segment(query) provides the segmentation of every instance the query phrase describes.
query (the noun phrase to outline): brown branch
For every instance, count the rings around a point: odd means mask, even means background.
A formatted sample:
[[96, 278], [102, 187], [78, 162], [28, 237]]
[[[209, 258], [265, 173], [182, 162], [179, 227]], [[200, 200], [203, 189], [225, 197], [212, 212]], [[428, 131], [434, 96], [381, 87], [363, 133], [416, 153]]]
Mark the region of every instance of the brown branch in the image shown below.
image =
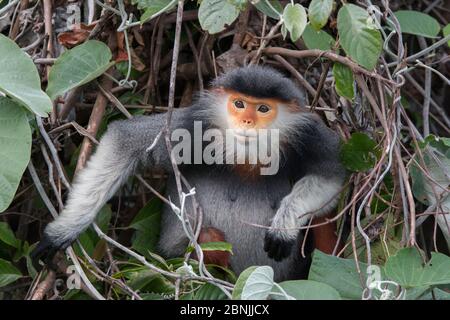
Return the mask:
[[[104, 115], [107, 104], [109, 100], [105, 95], [99, 93], [95, 102], [89, 121], [86, 131], [92, 136], [95, 137], [99, 128], [101, 122]], [[79, 172], [85, 165], [92, 152], [93, 146], [92, 140], [85, 136], [82, 143], [76, 167], [75, 174]], [[102, 76], [101, 85], [105, 90], [111, 90], [112, 86], [112, 80], [106, 76]]]
[[322, 74], [321, 74], [318, 86], [316, 95], [315, 95], [312, 103], [311, 104], [311, 110], [314, 111], [316, 107], [321, 94], [321, 92], [325, 83], [325, 81], [331, 65], [331, 61], [327, 61], [323, 66]]
[[318, 101], [319, 105], [323, 108], [327, 108], [327, 105], [325, 101], [317, 93], [317, 92], [301, 74], [292, 66], [289, 62], [279, 55], [274, 55], [273, 58], [279, 62], [292, 74], [309, 93], [314, 97], [318, 96]]
[[[395, 86], [398, 84], [391, 80], [385, 78], [381, 76], [377, 73], [372, 71], [369, 71], [361, 67], [347, 57], [344, 57], [330, 51], [325, 51], [317, 49], [309, 50], [294, 50], [278, 47], [271, 47], [263, 50], [264, 54], [272, 55], [279, 54], [277, 55], [287, 56], [300, 59], [311, 57], [319, 57], [326, 58], [333, 61], [338, 62], [347, 66], [354, 72], [352, 73], [362, 74], [377, 79]], [[255, 54], [254, 51], [250, 54]]]
[[56, 279], [56, 275], [55, 271], [51, 270], [49, 270], [46, 277], [38, 286], [32, 295], [30, 299], [31, 300], [43, 300], [45, 296], [52, 288], [54, 284]]
[[233, 44], [240, 46], [241, 46], [243, 40], [248, 27], [248, 23], [250, 14], [250, 10], [251, 6], [247, 5], [246, 9], [242, 12], [240, 14], [237, 22], [235, 26], [235, 31], [233, 39]]
[[[14, 22], [13, 27], [12, 25], [11, 30], [9, 36], [11, 39], [15, 40], [19, 32], [20, 26], [20, 14], [19, 14]], [[19, 11], [20, 12], [21, 12], [27, 9], [29, 4], [29, 0], [22, 0], [20, 4]]]

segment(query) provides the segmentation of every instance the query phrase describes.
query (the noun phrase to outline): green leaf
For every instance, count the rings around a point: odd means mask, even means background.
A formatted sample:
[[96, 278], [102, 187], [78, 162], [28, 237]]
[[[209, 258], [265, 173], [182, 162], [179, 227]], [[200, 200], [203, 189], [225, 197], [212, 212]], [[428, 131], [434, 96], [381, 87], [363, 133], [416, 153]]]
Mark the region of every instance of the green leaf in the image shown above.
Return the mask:
[[[232, 246], [230, 243], [226, 242], [204, 242], [206, 243], [201, 243], [200, 246], [201, 247], [203, 251], [224, 251], [232, 253]], [[194, 247], [190, 246], [189, 248], [188, 246], [187, 252], [192, 252], [194, 251]]]
[[335, 86], [336, 90], [339, 95], [353, 101], [354, 95], [354, 80], [353, 73], [350, 68], [342, 64], [338, 63], [334, 63], [333, 70], [333, 74], [335, 81]]
[[233, 5], [235, 6], [241, 11], [245, 10], [248, 1], [246, 0], [226, 0], [228, 1]]
[[450, 293], [446, 291], [442, 290], [438, 288], [433, 288], [435, 289], [432, 289], [434, 295], [432, 295], [430, 291], [430, 297], [427, 297], [427, 300], [435, 299], [438, 300], [450, 300]]
[[29, 275], [34, 279], [37, 275], [38, 273], [33, 265], [32, 259], [30, 255], [31, 253], [35, 248], [37, 244], [29, 245], [28, 242], [24, 241], [24, 244], [22, 248], [22, 258], [23, 256], [26, 260], [26, 263], [28, 274]]
[[302, 35], [307, 23], [307, 15], [305, 10], [303, 6], [299, 4], [292, 5], [290, 2], [284, 9], [283, 14], [284, 24], [286, 28], [290, 33], [291, 40], [294, 42], [298, 40]]
[[6, 97], [0, 97], [0, 212], [3, 212], [10, 204], [17, 189], [23, 173], [27, 166], [31, 155], [31, 131], [25, 110], [18, 104]]
[[309, 6], [308, 11], [308, 16], [311, 24], [314, 29], [319, 30], [325, 26], [332, 11], [334, 0], [312, 0]]
[[6, 222], [0, 222], [0, 241], [1, 241], [15, 248], [19, 248], [20, 242], [15, 236], [13, 232], [9, 226]]
[[386, 263], [385, 268], [385, 273], [388, 278], [407, 288], [445, 284], [450, 284], [450, 257], [440, 253], [432, 252], [432, 257], [429, 263], [423, 266], [423, 261], [418, 250], [415, 248], [405, 248], [398, 251], [396, 255], [390, 257]]
[[225, 300], [228, 298], [225, 294], [221, 289], [214, 285], [209, 283], [205, 283], [207, 284], [202, 285], [196, 292], [194, 297], [193, 300]]
[[232, 246], [230, 243], [226, 242], [208, 242], [206, 243], [199, 244], [203, 251], [224, 251], [232, 253]]
[[280, 2], [276, 0], [261, 0], [254, 4], [254, 5], [258, 10], [262, 12], [269, 17], [274, 19], [278, 19], [279, 21], [282, 11], [283, 13], [283, 8]]
[[412, 34], [425, 37], [434, 38], [437, 36], [440, 30], [440, 26], [436, 19], [427, 14], [421, 12], [409, 10], [401, 10], [394, 13], [398, 20], [401, 28], [402, 33]]
[[[341, 297], [345, 299], [355, 299], [360, 300], [362, 296], [363, 290], [358, 272], [356, 268], [355, 261], [352, 259], [344, 259], [323, 253], [316, 249], [313, 254], [313, 259], [309, 273], [308, 280], [312, 280], [327, 284], [337, 290]], [[364, 276], [367, 268], [367, 264], [360, 263], [360, 268]]]
[[131, 287], [134, 290], [142, 290], [153, 281], [158, 277], [161, 275], [155, 271], [146, 269], [144, 270], [140, 270], [137, 272], [133, 272], [126, 275], [129, 277], [129, 281], [127, 281], [127, 285]]
[[176, 6], [177, 2], [176, 0], [148, 0], [144, 1], [139, 1], [138, 8], [145, 10], [143, 14], [142, 14], [140, 18], [140, 22], [143, 23], [161, 14], [170, 10]]
[[284, 40], [285, 40], [287, 36], [287, 32], [288, 32], [286, 27], [285, 24], [282, 24], [281, 28], [281, 32], [283, 39]]
[[[340, 300], [340, 296], [338, 292], [332, 287], [326, 284], [315, 281], [309, 280], [293, 280], [291, 281], [286, 281], [279, 283], [279, 284], [286, 293], [297, 300]], [[272, 292], [282, 293], [276, 286]], [[280, 295], [273, 295], [272, 298], [277, 299], [282, 299]]]
[[[450, 24], [447, 24], [443, 29], [443, 36], [446, 37], [449, 35], [450, 35]], [[447, 44], [450, 48], [450, 39], [447, 43]]]
[[157, 242], [159, 238], [160, 228], [162, 202], [158, 199], [154, 198], [147, 203], [139, 212], [130, 224], [130, 228], [136, 229], [136, 231], [132, 240], [132, 248], [144, 255], [148, 257], [149, 251], [154, 251], [156, 248]]
[[108, 46], [102, 42], [94, 40], [90, 40], [74, 48], [63, 53], [55, 62], [49, 74], [47, 93], [53, 100], [69, 90], [87, 83], [93, 80], [101, 75], [112, 66], [115, 62], [110, 62], [112, 55]]
[[274, 283], [274, 274], [273, 269], [269, 266], [259, 266], [249, 275], [242, 290], [241, 297], [242, 300], [263, 300], [267, 298], [272, 290]]
[[207, 31], [211, 34], [214, 34], [223, 31], [227, 25], [231, 25], [235, 21], [238, 16], [240, 11], [239, 8], [228, 1], [218, 0], [203, 0], [200, 5], [198, 13], [198, 17], [202, 28]]
[[111, 221], [112, 213], [110, 205], [104, 205], [101, 209], [97, 215], [96, 220], [95, 218], [96, 223], [103, 232], [107, 232], [110, 221]]
[[362, 8], [352, 4], [347, 4], [342, 6], [338, 13], [337, 22], [337, 26], [339, 33], [341, 45], [347, 54], [350, 57], [359, 64], [369, 70], [371, 70], [375, 67], [382, 50], [382, 40], [381, 35], [367, 11]]
[[[414, 156], [410, 169], [410, 173], [412, 180], [412, 189], [415, 197], [421, 202], [427, 205], [435, 204], [436, 200], [436, 193], [441, 199], [441, 206], [443, 210], [450, 210], [450, 197], [445, 189], [450, 183], [450, 179], [448, 175], [450, 171], [450, 139], [442, 137], [437, 137], [433, 135], [429, 135], [424, 142], [420, 144], [422, 150], [418, 150]], [[420, 167], [425, 167], [429, 175], [425, 174]], [[429, 180], [428, 175], [432, 177], [433, 181]], [[423, 163], [421, 159], [420, 153], [423, 157]]]
[[[424, 142], [419, 144], [422, 150], [418, 150], [413, 158], [410, 169], [410, 175], [412, 179], [412, 188], [414, 196], [421, 202], [429, 206], [434, 205], [439, 198], [439, 208], [444, 212], [450, 212], [450, 193], [447, 191], [450, 184], [450, 138], [441, 137], [437, 137], [433, 135], [429, 135]], [[450, 233], [448, 227], [450, 220], [449, 215], [440, 214], [436, 216], [437, 222], [447, 242], [448, 249], [450, 247]], [[423, 170], [427, 171], [424, 174]], [[421, 153], [423, 160], [420, 156]]]
[[239, 300], [241, 299], [242, 291], [248, 278], [257, 267], [256, 266], [252, 266], [241, 272], [241, 273], [236, 281], [234, 289], [232, 293], [232, 299], [235, 300]]
[[308, 49], [317, 49], [326, 51], [331, 50], [335, 43], [334, 38], [326, 32], [322, 30], [318, 31], [314, 30], [308, 23], [302, 35], [302, 38], [305, 44]]
[[353, 133], [351, 137], [348, 142], [343, 145], [341, 149], [341, 158], [342, 162], [347, 169], [353, 171], [359, 172], [363, 172], [373, 168], [379, 156], [379, 151], [375, 142], [364, 133]]
[[21, 272], [10, 263], [10, 262], [0, 258], [0, 288], [12, 283], [22, 277], [22, 276]]
[[40, 78], [36, 68], [32, 60], [26, 53], [22, 51], [16, 43], [0, 33], [0, 92], [2, 92], [41, 117], [47, 117], [47, 113], [52, 110], [52, 102], [48, 96], [41, 90]]

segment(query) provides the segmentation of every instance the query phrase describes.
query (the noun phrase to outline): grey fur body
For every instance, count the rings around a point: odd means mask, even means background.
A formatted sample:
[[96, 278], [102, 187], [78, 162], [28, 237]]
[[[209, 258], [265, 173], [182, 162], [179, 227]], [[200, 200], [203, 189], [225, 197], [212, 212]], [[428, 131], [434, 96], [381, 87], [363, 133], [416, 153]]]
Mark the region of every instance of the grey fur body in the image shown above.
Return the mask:
[[[305, 225], [310, 218], [301, 215], [313, 212], [316, 216], [330, 211], [336, 204], [336, 198], [345, 177], [345, 172], [338, 160], [339, 137], [315, 115], [303, 113], [295, 124], [290, 124], [289, 133], [285, 142], [285, 152], [279, 172], [275, 175], [246, 178], [224, 165], [182, 165], [180, 169], [191, 185], [195, 186], [197, 199], [204, 212], [203, 227], [211, 226], [223, 231], [227, 242], [232, 243], [234, 254], [231, 258], [231, 267], [238, 273], [252, 265], [269, 265], [273, 267], [277, 281], [298, 278], [304, 263], [299, 257], [298, 228]], [[37, 251], [53, 248], [64, 248], [76, 239], [93, 221], [98, 211], [118, 189], [128, 176], [140, 168], [160, 166], [170, 173], [172, 169], [164, 139], [160, 139], [150, 153], [146, 151], [165, 124], [165, 114], [156, 114], [112, 123], [103, 137], [94, 155], [75, 180], [64, 210], [56, 220], [48, 225]], [[177, 217], [167, 205], [163, 211], [159, 248], [160, 253], [167, 257], [180, 256], [184, 253], [188, 242]], [[201, 98], [190, 108], [174, 110], [171, 128], [190, 128], [196, 117], [204, 121], [204, 109], [211, 110], [211, 100]], [[176, 204], [178, 197], [173, 177], [168, 180], [167, 194]], [[277, 259], [271, 259], [266, 252], [268, 247]], [[207, 126], [214, 127], [213, 121], [207, 121]], [[271, 229], [257, 227], [266, 226]]]
[[[269, 258], [264, 250], [264, 237], [266, 229], [257, 226], [270, 226], [271, 220], [276, 213], [278, 205], [282, 198], [290, 192], [291, 185], [287, 177], [270, 184], [266, 181], [245, 181], [238, 175], [225, 171], [208, 170], [204, 172], [195, 169], [193, 170], [184, 170], [183, 173], [191, 184], [195, 186], [197, 199], [204, 212], [203, 221], [203, 226], [217, 228], [224, 232], [226, 241], [232, 244], [234, 253], [231, 257], [231, 266], [234, 271], [239, 273], [249, 266], [256, 265], [269, 265], [274, 268], [277, 280], [292, 278], [301, 271], [303, 262], [293, 255], [284, 260], [279, 262]], [[184, 235], [180, 222], [171, 209], [166, 206], [164, 210], [161, 233], [158, 247], [165, 256], [183, 256], [188, 242]], [[172, 179], [167, 186], [171, 199], [177, 199], [176, 187]]]

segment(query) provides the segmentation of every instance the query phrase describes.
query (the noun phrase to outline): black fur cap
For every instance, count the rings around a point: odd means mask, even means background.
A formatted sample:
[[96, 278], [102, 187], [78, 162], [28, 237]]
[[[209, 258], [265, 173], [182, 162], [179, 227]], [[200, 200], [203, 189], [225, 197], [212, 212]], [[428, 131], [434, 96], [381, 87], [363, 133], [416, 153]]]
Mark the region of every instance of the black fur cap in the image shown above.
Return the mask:
[[249, 66], [238, 68], [222, 75], [212, 82], [212, 86], [217, 88], [221, 87], [242, 93], [251, 96], [259, 98], [273, 98], [288, 102], [294, 101], [301, 105], [304, 100], [302, 92], [292, 81], [271, 67], [252, 65]]

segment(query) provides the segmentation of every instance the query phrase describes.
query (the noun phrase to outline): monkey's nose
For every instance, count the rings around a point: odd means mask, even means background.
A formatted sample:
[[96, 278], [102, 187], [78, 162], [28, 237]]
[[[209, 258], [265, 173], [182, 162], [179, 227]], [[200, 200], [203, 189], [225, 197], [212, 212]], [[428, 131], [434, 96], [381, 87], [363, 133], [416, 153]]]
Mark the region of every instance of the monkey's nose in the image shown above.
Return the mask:
[[248, 127], [248, 126], [252, 126], [254, 125], [254, 121], [251, 119], [242, 119], [241, 122], [241, 124]]

